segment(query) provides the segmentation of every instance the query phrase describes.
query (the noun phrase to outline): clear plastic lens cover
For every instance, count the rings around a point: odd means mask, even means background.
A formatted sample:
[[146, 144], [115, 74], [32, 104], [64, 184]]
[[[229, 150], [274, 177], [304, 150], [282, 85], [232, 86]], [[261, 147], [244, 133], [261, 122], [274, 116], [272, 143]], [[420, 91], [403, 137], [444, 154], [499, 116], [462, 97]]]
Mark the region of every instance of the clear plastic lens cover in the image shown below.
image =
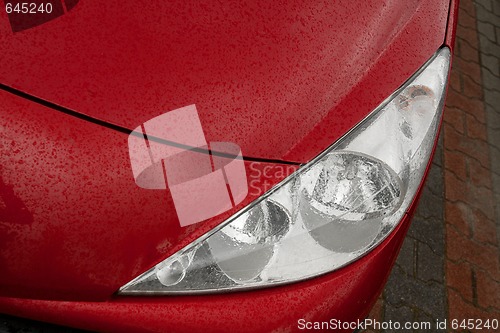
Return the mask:
[[121, 288], [120, 294], [207, 292], [262, 287], [302, 280], [335, 270], [363, 256], [383, 240], [401, 220], [413, 199], [421, 182], [436, 138], [438, 122], [442, 111], [449, 67], [450, 53], [449, 48], [441, 48], [428, 63], [359, 125], [313, 160], [256, 201], [223, 223], [219, 229], [208, 234], [178, 252]]

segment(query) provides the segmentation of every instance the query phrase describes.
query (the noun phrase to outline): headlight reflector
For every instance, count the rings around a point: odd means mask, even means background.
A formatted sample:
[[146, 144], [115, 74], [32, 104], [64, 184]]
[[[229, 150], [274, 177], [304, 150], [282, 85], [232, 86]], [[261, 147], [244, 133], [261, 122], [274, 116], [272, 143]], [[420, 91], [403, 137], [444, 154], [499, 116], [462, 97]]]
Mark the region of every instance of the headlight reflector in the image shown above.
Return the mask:
[[450, 50], [443, 47], [409, 80], [355, 128], [318, 156], [257, 200], [230, 218], [219, 227], [178, 252], [121, 288], [120, 294], [207, 292], [262, 287], [302, 280], [335, 270], [361, 257], [382, 241], [395, 227], [404, 215], [412, 201], [422, 180], [437, 134], [437, 129], [443, 106], [450, 61]]

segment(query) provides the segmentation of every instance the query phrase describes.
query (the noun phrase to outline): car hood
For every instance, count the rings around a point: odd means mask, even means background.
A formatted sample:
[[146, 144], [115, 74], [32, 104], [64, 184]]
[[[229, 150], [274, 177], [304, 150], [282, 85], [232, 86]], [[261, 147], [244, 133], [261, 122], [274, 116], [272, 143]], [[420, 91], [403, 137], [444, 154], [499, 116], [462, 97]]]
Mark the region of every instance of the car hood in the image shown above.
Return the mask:
[[290, 1], [283, 3], [264, 1], [202, 3], [183, 1], [132, 2], [87, 0], [78, 3], [67, 13], [36, 27], [13, 33], [4, 12], [0, 24], [0, 63], [0, 83], [98, 120], [131, 130], [150, 119], [169, 111], [195, 103], [207, 141], [232, 141], [239, 145], [244, 156], [302, 162], [308, 161], [363, 118], [431, 56], [444, 40], [448, 1], [314, 1]]

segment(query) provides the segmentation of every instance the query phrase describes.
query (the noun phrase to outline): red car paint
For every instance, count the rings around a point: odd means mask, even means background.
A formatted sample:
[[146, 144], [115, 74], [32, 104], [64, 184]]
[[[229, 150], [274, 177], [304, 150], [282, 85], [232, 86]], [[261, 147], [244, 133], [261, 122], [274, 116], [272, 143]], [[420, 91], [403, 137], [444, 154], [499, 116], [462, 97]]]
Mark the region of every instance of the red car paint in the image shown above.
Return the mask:
[[196, 1], [150, 1], [141, 3], [119, 0], [106, 1], [84, 0], [65, 15], [36, 28], [13, 34], [6, 18], [1, 20], [0, 82], [65, 107], [130, 129], [164, 112], [192, 104], [197, 105], [206, 136], [211, 141], [228, 141], [238, 144], [246, 156], [307, 162], [361, 120], [410, 76], [443, 44], [450, 0], [392, 1], [287, 1], [285, 5], [267, 1], [225, 2], [203, 5]]
[[[364, 2], [340, 1], [333, 4], [287, 3], [218, 4], [156, 3], [139, 4], [120, 1], [95, 2], [81, 1], [72, 11], [41, 26], [13, 34], [3, 11], [0, 15], [0, 84], [0, 196], [0, 312], [102, 331], [191, 331], [204, 327], [216, 332], [231, 330], [251, 331], [296, 330], [299, 317], [309, 320], [354, 320], [366, 315], [385, 281], [410, 222], [408, 217], [378, 248], [356, 262], [327, 275], [291, 285], [255, 291], [207, 296], [136, 298], [113, 296], [119, 287], [218, 225], [298, 167], [278, 160], [305, 163], [353, 127], [412, 74], [444, 43], [451, 47], [453, 25], [446, 27], [449, 14], [454, 25], [457, 6], [446, 1]], [[232, 210], [201, 223], [184, 228], [179, 227], [168, 191], [147, 191], [135, 186], [127, 153], [127, 135], [114, 129], [130, 129], [163, 112], [196, 102], [207, 139], [214, 141], [233, 141], [241, 147], [244, 156], [255, 158], [246, 161], [247, 174], [254, 168], [269, 171], [254, 174], [255, 185], [247, 198]], [[42, 106], [37, 98], [24, 99], [23, 92], [49, 102]], [[63, 106], [66, 114], [50, 107]]]
[[349, 321], [365, 317], [373, 302], [383, 286], [386, 277], [395, 259], [409, 224], [407, 217], [395, 233], [367, 256], [333, 273], [299, 283], [254, 291], [216, 295], [139, 298], [114, 297], [105, 302], [66, 302], [16, 299], [12, 298], [0, 299], [0, 311], [42, 320], [99, 331], [116, 332], [245, 332], [297, 331], [298, 319], [304, 318], [308, 321], [328, 321], [333, 318], [343, 321]]

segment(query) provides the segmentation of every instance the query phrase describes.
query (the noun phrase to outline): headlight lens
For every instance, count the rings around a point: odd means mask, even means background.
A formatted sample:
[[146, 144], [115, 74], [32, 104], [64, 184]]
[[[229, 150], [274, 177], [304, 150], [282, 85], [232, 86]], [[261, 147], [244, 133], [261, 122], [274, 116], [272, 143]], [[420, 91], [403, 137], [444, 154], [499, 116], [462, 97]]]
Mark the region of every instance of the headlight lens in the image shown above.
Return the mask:
[[269, 286], [301, 280], [332, 271], [361, 257], [382, 241], [394, 228], [402, 218], [414, 197], [423, 177], [437, 133], [437, 126], [442, 111], [450, 61], [450, 50], [442, 47], [428, 63], [361, 123], [312, 161], [214, 230], [165, 260], [121, 288], [120, 294], [207, 292]]

